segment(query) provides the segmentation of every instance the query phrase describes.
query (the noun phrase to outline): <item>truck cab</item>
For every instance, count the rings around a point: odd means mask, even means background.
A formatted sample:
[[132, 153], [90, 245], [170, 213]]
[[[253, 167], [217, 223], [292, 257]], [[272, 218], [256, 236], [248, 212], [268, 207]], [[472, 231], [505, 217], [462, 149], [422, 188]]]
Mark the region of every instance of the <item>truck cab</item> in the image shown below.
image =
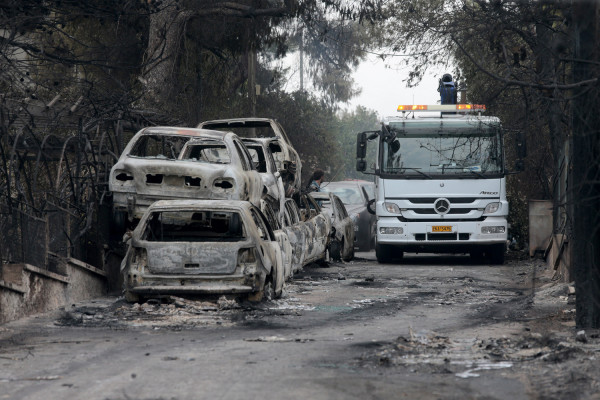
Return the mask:
[[364, 132], [358, 135], [357, 148], [357, 169], [366, 173], [366, 147], [369, 140], [377, 143], [377, 158], [374, 165], [376, 199], [374, 208], [377, 218], [376, 253], [378, 262], [389, 262], [402, 257], [405, 252], [448, 253], [468, 253], [475, 258], [487, 257], [492, 264], [503, 264], [508, 230], [507, 218], [509, 207], [506, 197], [506, 185], [502, 130], [498, 117], [482, 116], [485, 106], [466, 104], [444, 104], [440, 105], [402, 105], [397, 108], [401, 115], [384, 119], [380, 131]]

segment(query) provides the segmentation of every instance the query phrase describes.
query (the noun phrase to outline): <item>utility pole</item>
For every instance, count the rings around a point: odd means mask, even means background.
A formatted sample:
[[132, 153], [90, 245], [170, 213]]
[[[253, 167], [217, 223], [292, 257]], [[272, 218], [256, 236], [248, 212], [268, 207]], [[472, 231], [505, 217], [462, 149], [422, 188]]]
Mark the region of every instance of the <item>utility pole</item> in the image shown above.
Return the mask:
[[250, 109], [250, 116], [255, 117], [256, 115], [256, 52], [253, 46], [251, 46], [248, 52], [248, 93]]
[[304, 63], [303, 59], [304, 55], [303, 32], [304, 28], [301, 28], [300, 37], [300, 91], [303, 92], [304, 90], [304, 72], [303, 74], [304, 69], [303, 65]]

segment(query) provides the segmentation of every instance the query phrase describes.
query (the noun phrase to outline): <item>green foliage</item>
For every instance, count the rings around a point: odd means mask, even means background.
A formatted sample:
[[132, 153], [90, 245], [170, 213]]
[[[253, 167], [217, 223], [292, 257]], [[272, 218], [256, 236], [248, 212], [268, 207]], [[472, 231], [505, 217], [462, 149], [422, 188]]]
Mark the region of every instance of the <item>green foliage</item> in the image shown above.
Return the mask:
[[[336, 140], [342, 155], [340, 164], [338, 166], [335, 180], [354, 179], [369, 179], [368, 175], [356, 171], [356, 148], [357, 134], [364, 131], [380, 129], [379, 120], [377, 113], [362, 106], [357, 106], [355, 110], [338, 113], [335, 131]], [[367, 161], [369, 165], [375, 161], [376, 147], [376, 142], [370, 142], [367, 151]]]

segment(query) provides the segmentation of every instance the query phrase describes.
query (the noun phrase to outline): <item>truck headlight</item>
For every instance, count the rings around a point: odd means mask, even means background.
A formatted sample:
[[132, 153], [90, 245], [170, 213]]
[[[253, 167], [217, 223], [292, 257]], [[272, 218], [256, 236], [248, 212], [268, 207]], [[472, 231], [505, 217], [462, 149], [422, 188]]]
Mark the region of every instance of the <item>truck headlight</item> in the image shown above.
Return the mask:
[[494, 203], [489, 203], [485, 208], [484, 213], [489, 214], [497, 212], [501, 207], [501, 203], [499, 202], [492, 202]]
[[481, 233], [484, 234], [494, 234], [505, 233], [505, 227], [503, 226], [483, 226], [481, 229]]
[[384, 202], [386, 203], [383, 203], [384, 208], [390, 213], [394, 213], [399, 214], [401, 213], [399, 208], [396, 204], [392, 203]]

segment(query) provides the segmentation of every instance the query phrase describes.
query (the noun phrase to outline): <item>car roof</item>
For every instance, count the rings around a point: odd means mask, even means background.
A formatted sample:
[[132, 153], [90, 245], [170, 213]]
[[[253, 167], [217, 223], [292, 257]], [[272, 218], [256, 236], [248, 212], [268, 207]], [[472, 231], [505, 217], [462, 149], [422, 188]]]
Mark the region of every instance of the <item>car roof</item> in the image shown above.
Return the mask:
[[197, 126], [199, 126], [207, 124], [212, 125], [217, 125], [221, 128], [229, 126], [238, 127], [251, 127], [270, 126], [271, 122], [276, 121], [270, 118], [250, 117], [248, 118], [238, 118], [224, 119], [204, 121]]
[[253, 143], [258, 144], [265, 145], [271, 142], [276, 143], [279, 141], [276, 137], [267, 137], [265, 138], [241, 138], [242, 142], [247, 143]]
[[221, 137], [228, 133], [232, 133], [233, 132], [228, 132], [206, 129], [195, 128], [181, 127], [148, 127], [141, 130], [140, 133], [145, 134], [168, 135], [196, 136], [200, 136], [204, 137], [208, 136]]
[[333, 193], [325, 192], [313, 192], [309, 193], [309, 195], [316, 199], [327, 199], [334, 195]]
[[341, 181], [323, 182], [320, 186], [324, 188], [328, 186], [335, 187], [353, 187], [365, 185], [374, 185], [374, 183], [372, 182], [367, 181], [363, 180], [344, 180], [346, 181]]

